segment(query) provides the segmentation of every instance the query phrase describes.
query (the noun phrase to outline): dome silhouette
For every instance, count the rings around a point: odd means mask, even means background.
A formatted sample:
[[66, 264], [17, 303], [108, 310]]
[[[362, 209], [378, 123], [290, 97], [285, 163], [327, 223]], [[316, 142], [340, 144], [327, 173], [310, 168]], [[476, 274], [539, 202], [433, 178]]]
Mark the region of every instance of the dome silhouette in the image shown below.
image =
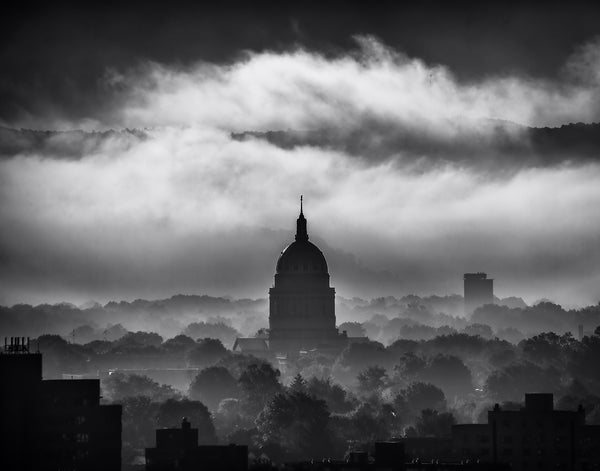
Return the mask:
[[276, 274], [289, 273], [303, 273], [307, 274], [316, 273], [327, 273], [328, 269], [326, 260], [320, 249], [315, 245], [307, 240], [296, 241], [287, 246], [282, 252], [277, 262], [276, 269]]
[[325, 256], [317, 246], [308, 240], [307, 223], [303, 213], [301, 196], [300, 214], [297, 220], [295, 240], [282, 251], [277, 261], [274, 283], [269, 292], [269, 349], [274, 352], [295, 352], [317, 348], [341, 350], [347, 342], [347, 336], [339, 334], [336, 327], [335, 308], [335, 289], [330, 286], [328, 268]]

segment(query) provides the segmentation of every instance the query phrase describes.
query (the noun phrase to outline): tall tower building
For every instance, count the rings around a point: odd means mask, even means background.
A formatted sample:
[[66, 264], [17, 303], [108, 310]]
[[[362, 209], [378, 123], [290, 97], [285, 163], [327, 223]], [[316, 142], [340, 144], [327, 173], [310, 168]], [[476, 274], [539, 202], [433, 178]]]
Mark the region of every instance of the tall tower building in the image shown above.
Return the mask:
[[307, 221], [303, 213], [302, 200], [301, 196], [300, 214], [297, 220], [295, 240], [282, 251], [277, 263], [273, 287], [269, 289], [270, 306], [269, 327], [269, 349], [274, 352], [287, 352], [307, 349], [339, 346], [341, 342], [345, 342], [345, 336], [339, 334], [336, 328], [335, 305], [335, 289], [331, 287], [326, 259], [317, 246], [310, 242], [307, 230]]
[[493, 283], [493, 279], [488, 279], [486, 273], [477, 272], [479, 273], [468, 273], [464, 274], [464, 294], [465, 314], [469, 315], [472, 314], [475, 309], [486, 304], [494, 304]]

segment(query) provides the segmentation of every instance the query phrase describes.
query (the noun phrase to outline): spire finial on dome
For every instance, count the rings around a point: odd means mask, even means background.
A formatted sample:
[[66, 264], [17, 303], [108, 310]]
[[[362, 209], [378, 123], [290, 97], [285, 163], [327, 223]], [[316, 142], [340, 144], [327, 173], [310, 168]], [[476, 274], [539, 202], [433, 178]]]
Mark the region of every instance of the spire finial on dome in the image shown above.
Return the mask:
[[300, 214], [297, 220], [297, 230], [295, 240], [299, 241], [304, 240], [304, 241], [308, 240], [307, 227], [307, 222], [303, 214], [303, 195], [301, 195], [300, 202], [301, 203], [300, 210]]

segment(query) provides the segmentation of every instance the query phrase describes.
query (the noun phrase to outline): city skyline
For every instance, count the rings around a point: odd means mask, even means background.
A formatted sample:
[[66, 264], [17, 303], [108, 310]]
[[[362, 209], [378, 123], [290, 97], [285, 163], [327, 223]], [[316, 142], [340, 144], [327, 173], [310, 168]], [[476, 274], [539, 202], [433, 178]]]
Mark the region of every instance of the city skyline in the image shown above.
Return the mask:
[[53, 2], [39, 6], [11, 3], [0, 14], [0, 337], [0, 412], [0, 468], [20, 470], [125, 471], [320, 471], [527, 470], [531, 469], [600, 470], [600, 160], [600, 2], [488, 2], [427, 0], [416, 2], [225, 0], [213, 5], [196, 2]]

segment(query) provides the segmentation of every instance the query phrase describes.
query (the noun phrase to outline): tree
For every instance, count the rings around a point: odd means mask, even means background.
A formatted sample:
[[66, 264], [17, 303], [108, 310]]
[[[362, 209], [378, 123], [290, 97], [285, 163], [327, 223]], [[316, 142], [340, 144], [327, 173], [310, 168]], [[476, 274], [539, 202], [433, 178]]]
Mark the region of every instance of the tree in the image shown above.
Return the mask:
[[446, 411], [446, 400], [443, 392], [440, 388], [428, 383], [417, 382], [411, 384], [406, 388], [400, 391], [394, 398], [393, 403], [396, 410], [403, 422], [411, 422], [420, 414], [422, 410], [428, 409], [440, 411]]
[[572, 350], [578, 346], [578, 342], [575, 340], [570, 332], [562, 335], [558, 335], [553, 332], [545, 332], [519, 342], [519, 346], [523, 352], [524, 358], [541, 366], [555, 366], [561, 368], [565, 366], [570, 354]]
[[85, 325], [81, 325], [71, 331], [70, 336], [73, 342], [76, 342], [80, 344], [84, 344], [92, 341], [97, 339], [98, 333], [95, 328], [90, 325], [86, 324]]
[[349, 416], [350, 420], [345, 429], [338, 432], [343, 435], [346, 440], [367, 443], [376, 441], [387, 440], [398, 430], [398, 417], [391, 405], [377, 402], [362, 402]]
[[483, 338], [489, 339], [493, 337], [493, 332], [490, 326], [486, 324], [477, 323], [473, 323], [466, 326], [463, 331], [468, 335], [475, 336], [479, 336]]
[[294, 380], [290, 383], [289, 390], [293, 392], [306, 392], [306, 381], [302, 376], [302, 375], [298, 373], [293, 379]]
[[111, 350], [113, 346], [112, 342], [104, 340], [95, 340], [85, 344], [84, 347], [89, 349], [96, 354], [103, 354], [107, 353]]
[[188, 418], [193, 428], [198, 428], [199, 442], [202, 445], [207, 445], [216, 444], [217, 440], [214, 426], [209, 412], [206, 406], [200, 402], [187, 399], [169, 399], [159, 405], [157, 413], [157, 423], [158, 427], [174, 427], [179, 428], [184, 417]]
[[583, 383], [593, 392], [600, 395], [600, 369], [597, 362], [600, 357], [600, 335], [595, 335], [591, 336], [585, 336], [580, 343], [579, 347], [570, 353], [570, 360], [568, 364], [568, 369], [571, 374]]
[[403, 325], [400, 329], [400, 334], [402, 338], [407, 339], [417, 340], [424, 339], [433, 339], [438, 333], [436, 328], [427, 325], [418, 324], [412, 325]]
[[398, 339], [388, 346], [387, 349], [391, 357], [399, 356], [403, 355], [407, 353], [414, 353], [418, 349], [419, 343], [418, 341], [405, 339]]
[[383, 345], [378, 342], [371, 341], [367, 342], [350, 343], [342, 353], [339, 360], [341, 364], [359, 370], [374, 364], [383, 364], [387, 358], [386, 351]]
[[243, 445], [248, 446], [249, 450], [251, 450], [255, 447], [257, 439], [257, 432], [256, 428], [239, 428], [226, 435], [227, 443], [233, 443], [239, 445]]
[[439, 354], [429, 360], [426, 368], [420, 373], [419, 377], [421, 381], [432, 383], [437, 385], [444, 390], [446, 395], [452, 397], [465, 395], [473, 391], [471, 372], [461, 359], [452, 355], [441, 355]]
[[585, 386], [579, 380], [574, 380], [564, 389], [563, 396], [556, 402], [556, 409], [561, 410], [576, 410], [581, 404], [586, 412], [586, 423], [592, 423], [589, 417], [591, 413], [600, 411], [600, 397], [589, 392]]
[[228, 350], [223, 345], [220, 340], [208, 338], [205, 338], [198, 341], [197, 343], [188, 353], [187, 359], [190, 366], [201, 367], [205, 367], [213, 365], [229, 354]]
[[255, 415], [259, 413], [271, 399], [274, 395], [282, 390], [282, 386], [279, 381], [280, 371], [275, 369], [269, 363], [262, 363], [260, 364], [251, 364], [242, 372], [238, 380], [238, 383], [242, 392], [242, 396], [246, 412], [250, 415]]
[[200, 401], [206, 405], [209, 409], [214, 410], [218, 407], [222, 399], [229, 398], [238, 398], [240, 393], [237, 381], [225, 367], [212, 366], [201, 370], [191, 383], [189, 389], [189, 394], [190, 398]]
[[122, 399], [119, 401], [122, 405], [122, 459], [124, 467], [129, 466], [138, 454], [137, 450], [142, 449], [146, 446], [154, 441], [155, 431], [157, 427], [156, 416], [158, 409], [158, 403], [152, 401], [151, 397], [145, 396], [136, 396]]
[[506, 340], [514, 344], [517, 344], [525, 338], [525, 336], [522, 332], [517, 329], [513, 327], [507, 327], [498, 330], [496, 334], [498, 338]]
[[87, 366], [86, 361], [88, 355], [85, 348], [79, 345], [69, 343], [64, 339], [58, 335], [42, 335], [32, 342], [32, 348], [36, 348], [43, 352], [44, 356], [43, 367], [43, 374], [45, 378], [58, 378], [64, 373], [77, 373], [84, 372]]
[[265, 327], [261, 327], [263, 328], [259, 328], [254, 335], [255, 338], [259, 338], [268, 339], [269, 337], [269, 329]]
[[197, 344], [192, 338], [181, 334], [167, 340], [162, 344], [161, 348], [168, 352], [177, 353], [183, 353], [189, 351]]
[[159, 334], [152, 332], [147, 332], [139, 331], [137, 332], [129, 332], [114, 342], [116, 346], [127, 345], [151, 346], [155, 347], [159, 347], [163, 342], [163, 338]]
[[411, 352], [409, 352], [402, 355], [394, 367], [394, 376], [402, 379], [413, 378], [420, 374], [424, 370], [427, 365], [427, 363], [425, 359]]
[[[252, 428], [254, 424], [255, 417], [250, 419], [242, 414], [241, 400], [233, 398], [228, 398], [222, 400], [219, 404], [217, 410], [214, 414], [214, 422], [220, 437], [226, 437], [232, 434], [237, 430], [241, 429]], [[228, 439], [228, 443], [235, 443], [240, 444], [239, 440], [234, 440]]]
[[108, 325], [106, 329], [102, 333], [102, 339], [113, 342], [125, 336], [128, 332], [120, 323], [115, 325]]
[[128, 397], [143, 396], [147, 397], [156, 402], [160, 402], [170, 398], [178, 397], [179, 393], [173, 389], [170, 385], [162, 385], [146, 376], [131, 374], [126, 374], [119, 372], [114, 372], [102, 380], [102, 388], [103, 396], [109, 400], [118, 402]]
[[290, 367], [295, 367], [296, 369], [304, 378], [316, 376], [322, 378], [331, 376], [331, 367], [335, 359], [320, 352], [306, 352], [308, 353], [296, 358], [293, 362], [290, 362]]
[[219, 360], [215, 365], [224, 367], [229, 370], [234, 377], [238, 378], [242, 373], [249, 365], [267, 363], [265, 360], [261, 359], [252, 355], [246, 354], [237, 353], [234, 355], [228, 355]]
[[332, 383], [330, 379], [322, 379], [315, 377], [311, 377], [306, 384], [306, 393], [325, 401], [330, 411], [334, 413], [346, 413], [353, 409], [356, 405], [356, 401], [347, 393], [347, 391], [338, 384]]
[[366, 331], [361, 323], [357, 322], [344, 322], [338, 326], [338, 331], [346, 331], [348, 337], [362, 337], [366, 336]]
[[242, 336], [237, 330], [223, 322], [209, 323], [211, 322], [198, 322], [189, 324], [182, 333], [195, 339], [204, 338], [208, 338], [217, 339], [231, 348], [236, 338]]
[[[425, 437], [450, 437], [452, 434], [452, 426], [456, 424], [456, 421], [453, 415], [449, 412], [439, 412], [435, 410], [425, 409], [421, 413], [415, 424], [414, 431], [414, 436]], [[412, 435], [412, 431], [410, 432], [407, 431], [407, 435]]]
[[275, 443], [280, 444], [292, 459], [321, 459], [330, 455], [329, 412], [325, 402], [301, 392], [277, 393], [269, 402], [257, 419], [257, 426], [262, 444]]
[[484, 388], [490, 397], [497, 400], [505, 400], [520, 401], [526, 392], [536, 391], [555, 392], [559, 386], [560, 382], [560, 374], [556, 369], [552, 368], [545, 369], [532, 363], [524, 361], [519, 363], [514, 363], [500, 370], [495, 371], [487, 378]]
[[361, 372], [357, 377], [359, 385], [358, 388], [362, 394], [370, 394], [380, 392], [385, 385], [388, 378], [385, 368], [378, 366], [371, 366]]
[[405, 307], [402, 313], [401, 312], [402, 316], [407, 318], [412, 319], [418, 322], [428, 322], [434, 320], [434, 315], [427, 306], [421, 304], [421, 300], [417, 298], [417, 299], [408, 302]]

